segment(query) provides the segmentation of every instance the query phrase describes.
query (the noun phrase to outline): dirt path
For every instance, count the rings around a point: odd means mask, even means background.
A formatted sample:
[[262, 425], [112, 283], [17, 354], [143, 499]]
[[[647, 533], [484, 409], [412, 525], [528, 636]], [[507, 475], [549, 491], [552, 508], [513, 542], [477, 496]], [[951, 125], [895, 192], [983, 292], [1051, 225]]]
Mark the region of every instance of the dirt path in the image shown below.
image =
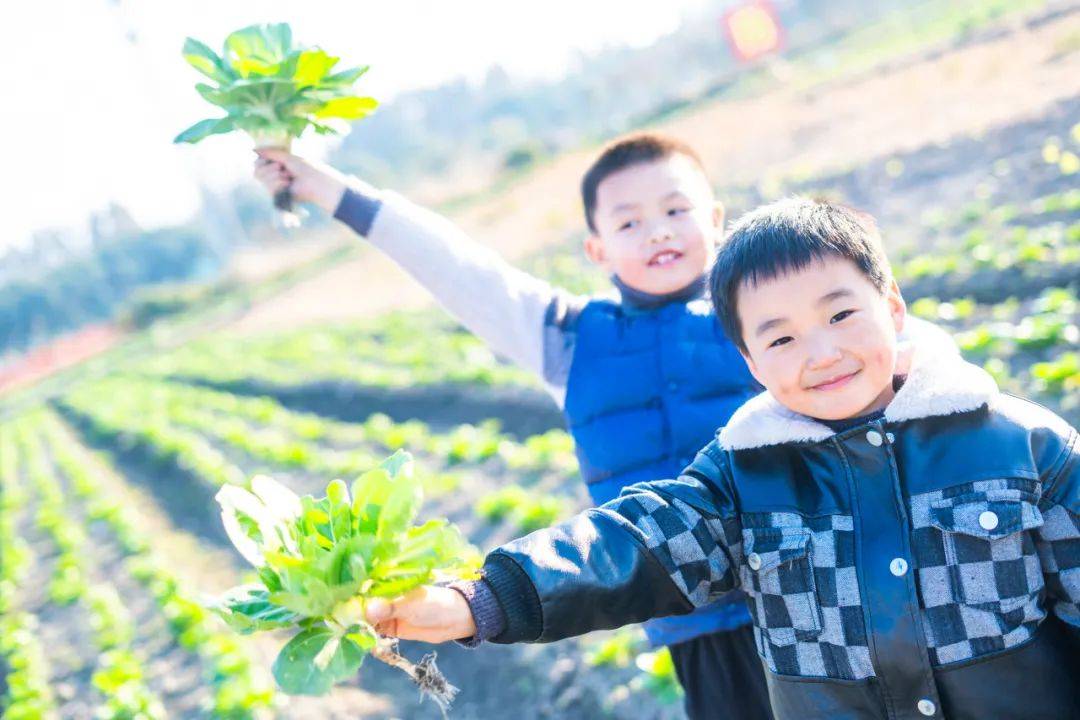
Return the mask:
[[[995, 127], [1038, 117], [1058, 102], [1080, 94], [1080, 52], [1076, 51], [1076, 37], [1080, 30], [1080, 7], [1031, 28], [1017, 22], [999, 36], [943, 53], [928, 52], [916, 60], [809, 90], [782, 89], [754, 98], [714, 102], [657, 127], [684, 137], [699, 149], [718, 186], [744, 185], [771, 178], [836, 172], [876, 157], [887, 156], [982, 133]], [[583, 232], [576, 187], [594, 152], [590, 150], [563, 156], [508, 190], [454, 217], [473, 236], [515, 262], [547, 245], [561, 243]], [[374, 315], [396, 308], [415, 308], [431, 303], [428, 294], [388, 260], [372, 250], [255, 307], [233, 325], [234, 330], [245, 333]]]

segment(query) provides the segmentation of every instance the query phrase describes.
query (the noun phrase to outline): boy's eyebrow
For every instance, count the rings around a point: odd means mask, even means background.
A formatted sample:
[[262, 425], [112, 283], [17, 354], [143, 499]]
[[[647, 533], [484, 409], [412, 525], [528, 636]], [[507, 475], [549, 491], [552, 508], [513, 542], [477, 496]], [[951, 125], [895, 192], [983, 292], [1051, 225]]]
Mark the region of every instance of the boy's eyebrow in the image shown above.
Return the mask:
[[[640, 207], [640, 203], [620, 203], [612, 208], [611, 214], [616, 214], [620, 212], [636, 209]], [[662, 200], [668, 200], [677, 197], [686, 197], [686, 194], [680, 190], [676, 190], [669, 193], [662, 198]]]
[[758, 326], [755, 332], [755, 336], [760, 336], [774, 327], [781, 324], [787, 320], [787, 318], [774, 318], [763, 322]]
[[[844, 287], [830, 292], [820, 298], [816, 301], [815, 305], [821, 306], [839, 298], [853, 296], [854, 292]], [[776, 326], [781, 324], [788, 319], [785, 317], [768, 319], [759, 324], [755, 332], [755, 336], [759, 336]]]
[[815, 304], [819, 306], [825, 305], [832, 301], [840, 298], [853, 296], [855, 294], [849, 289], [845, 288], [841, 288], [830, 292], [818, 299], [818, 300]]

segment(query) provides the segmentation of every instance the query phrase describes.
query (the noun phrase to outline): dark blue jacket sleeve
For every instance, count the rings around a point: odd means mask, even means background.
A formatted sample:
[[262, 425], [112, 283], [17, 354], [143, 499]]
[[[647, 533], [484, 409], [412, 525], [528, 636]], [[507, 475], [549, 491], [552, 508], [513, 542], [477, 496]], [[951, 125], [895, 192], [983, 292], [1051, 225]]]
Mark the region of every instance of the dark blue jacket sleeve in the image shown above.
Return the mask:
[[590, 509], [561, 524], [535, 532], [494, 550], [485, 561], [484, 574], [505, 612], [508, 626], [492, 642], [547, 642], [658, 617], [689, 612], [737, 586], [735, 567], [740, 535], [721, 467], [724, 458], [713, 445], [703, 450], [678, 479], [630, 485], [616, 499], [600, 507]]

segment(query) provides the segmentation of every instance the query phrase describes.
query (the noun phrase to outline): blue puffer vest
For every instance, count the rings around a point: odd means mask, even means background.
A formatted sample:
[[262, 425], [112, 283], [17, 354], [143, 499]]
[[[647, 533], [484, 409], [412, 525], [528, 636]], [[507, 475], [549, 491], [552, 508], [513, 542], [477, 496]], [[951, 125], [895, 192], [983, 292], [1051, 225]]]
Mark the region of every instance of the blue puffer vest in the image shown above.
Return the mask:
[[[739, 406], [761, 391], [734, 345], [726, 338], [707, 300], [699, 296], [647, 310], [609, 300], [592, 300], [577, 317], [574, 353], [567, 385], [565, 412], [576, 445], [581, 471], [593, 501], [598, 505], [615, 498], [623, 487], [636, 482], [676, 477], [711, 440]], [[736, 593], [687, 615], [651, 620], [643, 626], [652, 646], [670, 645], [720, 630], [730, 630], [751, 622], [742, 593]]]

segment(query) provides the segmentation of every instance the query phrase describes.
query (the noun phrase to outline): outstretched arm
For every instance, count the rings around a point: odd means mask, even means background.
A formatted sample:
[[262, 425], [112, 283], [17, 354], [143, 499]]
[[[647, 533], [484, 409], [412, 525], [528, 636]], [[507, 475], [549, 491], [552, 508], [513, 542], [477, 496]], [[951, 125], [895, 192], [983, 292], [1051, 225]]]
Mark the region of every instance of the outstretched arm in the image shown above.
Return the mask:
[[296, 199], [314, 203], [370, 241], [428, 289], [439, 303], [497, 353], [545, 379], [545, 318], [562, 295], [549, 284], [511, 265], [493, 250], [476, 242], [449, 220], [392, 192], [378, 191], [358, 179], [283, 151], [263, 150], [254, 176], [272, 192], [289, 184]]
[[[490, 553], [483, 568], [485, 591], [495, 596], [503, 613], [501, 633], [489, 639], [497, 643], [553, 641], [598, 629], [613, 628], [659, 616], [687, 613], [737, 586], [736, 564], [742, 547], [735, 512], [723, 488], [718, 451], [707, 447], [678, 479], [633, 485], [608, 504], [584, 512], [566, 522], [532, 533]], [[420, 594], [369, 608], [369, 616], [382, 631], [408, 638], [439, 641], [465, 638], [464, 631], [475, 632], [480, 623], [463, 619], [471, 603], [444, 593], [455, 591], [440, 587], [435, 595]], [[406, 634], [421, 620], [436, 616], [445, 629], [426, 624], [420, 634]], [[450, 608], [445, 614], [435, 608], [433, 597]]]

